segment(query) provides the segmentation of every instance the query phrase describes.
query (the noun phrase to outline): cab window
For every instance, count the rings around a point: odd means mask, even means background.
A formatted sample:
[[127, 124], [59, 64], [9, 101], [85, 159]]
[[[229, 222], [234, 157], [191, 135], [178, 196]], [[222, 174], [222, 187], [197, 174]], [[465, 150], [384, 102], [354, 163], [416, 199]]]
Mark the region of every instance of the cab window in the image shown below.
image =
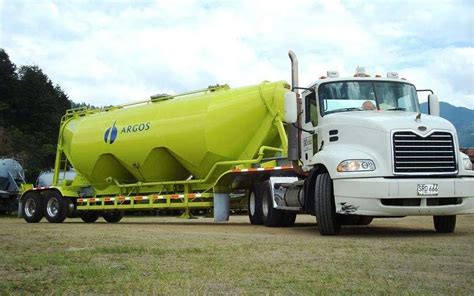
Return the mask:
[[305, 116], [305, 123], [307, 123], [311, 122], [313, 126], [316, 126], [318, 117], [317, 114], [317, 108], [315, 92], [312, 92], [306, 96], [305, 99], [305, 111], [306, 109]]

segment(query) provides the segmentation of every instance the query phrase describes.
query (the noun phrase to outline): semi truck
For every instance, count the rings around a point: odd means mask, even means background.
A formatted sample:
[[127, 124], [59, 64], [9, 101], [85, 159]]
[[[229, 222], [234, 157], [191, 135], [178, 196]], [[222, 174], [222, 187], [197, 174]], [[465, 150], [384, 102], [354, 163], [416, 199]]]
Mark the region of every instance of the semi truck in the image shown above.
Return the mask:
[[[454, 232], [457, 215], [474, 213], [474, 172], [467, 156], [459, 151], [459, 144], [454, 125], [439, 117], [439, 100], [432, 90], [428, 97], [429, 114], [421, 114], [417, 94], [422, 91], [394, 72], [371, 77], [360, 67], [353, 76], [342, 78], [337, 71], [329, 71], [307, 87], [298, 85], [298, 59], [290, 49], [292, 81], [263, 82], [257, 85], [232, 89], [227, 85], [218, 85], [199, 90], [173, 95], [154, 95], [148, 100], [100, 109], [69, 109], [61, 120], [52, 186], [30, 187], [21, 195], [22, 215], [28, 223], [37, 223], [44, 217], [51, 223], [61, 223], [68, 217], [80, 216], [84, 222], [94, 222], [101, 216], [108, 222], [114, 223], [123, 219], [124, 211], [182, 209], [186, 218], [193, 209], [213, 208], [215, 222], [229, 220], [229, 198], [236, 192], [245, 192], [248, 197], [248, 215], [251, 224], [272, 227], [286, 227], [294, 225], [297, 214], [315, 215], [319, 231], [323, 235], [336, 235], [344, 225], [368, 225], [373, 219], [419, 215], [433, 216], [435, 231], [442, 233]], [[75, 179], [59, 181], [59, 172], [72, 165], [76, 172]]]
[[22, 185], [26, 183], [25, 180], [25, 172], [21, 164], [21, 160], [15, 157], [0, 157], [0, 214], [12, 213], [17, 211], [18, 207], [18, 198], [19, 198]]

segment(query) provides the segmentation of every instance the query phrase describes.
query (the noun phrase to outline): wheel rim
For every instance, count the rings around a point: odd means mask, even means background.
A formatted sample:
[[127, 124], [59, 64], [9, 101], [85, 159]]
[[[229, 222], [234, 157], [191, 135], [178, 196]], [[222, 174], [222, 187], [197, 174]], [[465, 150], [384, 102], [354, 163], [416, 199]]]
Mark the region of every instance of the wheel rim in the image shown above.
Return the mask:
[[56, 199], [58, 198], [51, 198], [48, 200], [47, 207], [47, 212], [49, 216], [54, 217], [58, 214], [59, 210], [59, 201]]
[[264, 196], [262, 200], [262, 208], [263, 216], [267, 217], [268, 215], [268, 210], [269, 212], [268, 205], [268, 200], [267, 196]]
[[27, 200], [25, 206], [25, 213], [28, 217], [32, 217], [35, 214], [36, 210], [36, 204], [34, 200], [30, 198], [30, 199]]
[[249, 198], [249, 209], [251, 216], [254, 216], [255, 214], [255, 207], [256, 209], [255, 202], [255, 196], [253, 192], [252, 192]]

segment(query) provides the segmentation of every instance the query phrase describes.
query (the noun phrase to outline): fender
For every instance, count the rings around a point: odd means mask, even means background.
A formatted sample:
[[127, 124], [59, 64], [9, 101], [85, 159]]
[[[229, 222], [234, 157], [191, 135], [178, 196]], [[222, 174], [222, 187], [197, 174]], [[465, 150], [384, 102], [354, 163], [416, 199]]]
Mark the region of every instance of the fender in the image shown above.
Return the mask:
[[[317, 166], [324, 166], [332, 179], [349, 178], [372, 177], [377, 177], [391, 174], [391, 166], [389, 166], [384, 162], [379, 162], [379, 160], [383, 160], [387, 158], [381, 155], [373, 149], [371, 149], [365, 146], [350, 144], [332, 144], [314, 155], [311, 162]], [[356, 172], [337, 172], [337, 167], [342, 161], [351, 159], [369, 159], [374, 161], [376, 169], [374, 171]], [[386, 153], [390, 154], [390, 150]], [[390, 149], [390, 147], [386, 148]]]

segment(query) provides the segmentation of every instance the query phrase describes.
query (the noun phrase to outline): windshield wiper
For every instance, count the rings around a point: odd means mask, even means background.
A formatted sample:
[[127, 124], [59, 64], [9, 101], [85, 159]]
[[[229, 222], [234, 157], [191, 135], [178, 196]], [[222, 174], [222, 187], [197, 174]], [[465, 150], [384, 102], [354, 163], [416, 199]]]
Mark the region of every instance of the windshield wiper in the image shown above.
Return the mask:
[[398, 107], [396, 108], [392, 108], [384, 110], [386, 111], [406, 111], [407, 108]]
[[362, 109], [355, 107], [352, 107], [348, 108], [342, 108], [331, 110], [325, 113], [327, 114], [339, 112], [350, 111], [362, 111]]

